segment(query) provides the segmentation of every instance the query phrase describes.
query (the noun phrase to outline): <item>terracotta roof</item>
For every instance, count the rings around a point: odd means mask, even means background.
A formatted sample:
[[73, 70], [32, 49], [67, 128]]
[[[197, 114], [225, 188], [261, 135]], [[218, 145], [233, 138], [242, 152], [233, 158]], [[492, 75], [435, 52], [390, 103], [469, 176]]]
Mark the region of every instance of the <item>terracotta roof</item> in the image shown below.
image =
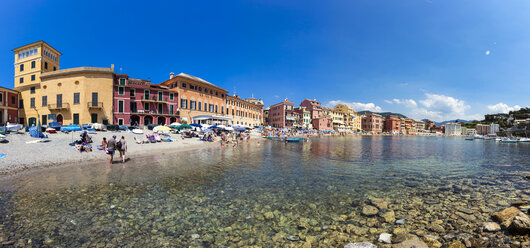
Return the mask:
[[175, 76], [176, 77], [181, 77], [185, 78], [198, 82], [202, 83], [215, 87], [219, 89], [221, 89], [227, 92], [228, 92], [227, 90], [223, 88], [213, 84], [205, 80], [198, 77], [193, 76], [185, 73], [181, 73]]
[[12, 89], [0, 86], [0, 89], [11, 91], [19, 93], [17, 92], [19, 91]]

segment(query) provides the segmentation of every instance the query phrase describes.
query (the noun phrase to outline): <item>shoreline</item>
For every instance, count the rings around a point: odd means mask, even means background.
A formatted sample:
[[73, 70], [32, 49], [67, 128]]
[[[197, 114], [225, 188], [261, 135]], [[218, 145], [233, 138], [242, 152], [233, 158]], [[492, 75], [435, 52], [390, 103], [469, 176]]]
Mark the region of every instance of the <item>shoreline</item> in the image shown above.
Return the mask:
[[[186, 152], [217, 147], [221, 148], [219, 141], [209, 142], [200, 141], [198, 138], [191, 138], [181, 139], [179, 134], [171, 134], [169, 138], [176, 139], [176, 141], [170, 142], [162, 142], [143, 144], [137, 144], [134, 140], [134, 136], [138, 138], [144, 136], [126, 132], [102, 132], [95, 134], [91, 134], [93, 142], [92, 144], [93, 148], [92, 152], [79, 152], [73, 147], [69, 145], [71, 141], [72, 134], [53, 134], [49, 135], [50, 142], [43, 143], [27, 144], [27, 141], [38, 140], [27, 135], [13, 134], [8, 137], [10, 142], [6, 144], [0, 144], [1, 152], [6, 154], [6, 157], [0, 159], [0, 178], [12, 178], [37, 171], [43, 169], [59, 168], [72, 166], [92, 164], [109, 163], [109, 156], [103, 151], [96, 148], [100, 143], [103, 137], [109, 138], [116, 134], [118, 140], [123, 135], [127, 142], [127, 147], [126, 158], [128, 162], [131, 160], [168, 153], [175, 153]], [[113, 160], [114, 164], [122, 164], [119, 157], [116, 153]], [[256, 136], [252, 136], [250, 142], [263, 138]], [[75, 132], [72, 137], [79, 137], [79, 132]]]

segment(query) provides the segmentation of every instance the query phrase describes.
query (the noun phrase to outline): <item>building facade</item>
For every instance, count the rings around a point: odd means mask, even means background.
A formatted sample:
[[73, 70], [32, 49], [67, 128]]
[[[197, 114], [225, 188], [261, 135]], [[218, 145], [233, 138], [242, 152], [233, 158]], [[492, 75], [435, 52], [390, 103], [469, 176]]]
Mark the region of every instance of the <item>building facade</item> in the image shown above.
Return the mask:
[[348, 106], [344, 104], [337, 104], [333, 109], [333, 111], [339, 112], [343, 114], [343, 120], [346, 128], [351, 130], [352, 131], [358, 131], [362, 130], [361, 122], [361, 118], [360, 115], [355, 112], [353, 108]]
[[332, 131], [333, 129], [333, 121], [331, 118], [331, 116], [322, 114], [320, 117], [314, 118], [312, 120], [312, 124], [314, 129], [316, 129], [320, 131]]
[[378, 132], [382, 132], [384, 123], [383, 118], [381, 115], [373, 113], [368, 113], [363, 116], [362, 121], [362, 129], [365, 131]]
[[161, 85], [169, 88], [178, 94], [179, 100], [179, 112], [181, 121], [189, 123], [223, 124], [229, 124], [232, 120], [232, 118], [227, 116], [226, 103], [226, 95], [228, 91], [205, 80], [200, 78], [183, 73], [174, 76], [174, 74], [170, 72], [170, 79], [167, 80], [161, 83]]
[[19, 92], [8, 88], [0, 87], [0, 127], [8, 123], [19, 123], [18, 113], [19, 111], [18, 107], [19, 101], [18, 102], [19, 96]]
[[178, 94], [167, 87], [155, 84], [151, 84], [150, 80], [135, 79], [131, 78], [126, 74], [116, 74], [113, 87], [114, 95], [113, 103], [114, 107], [113, 113], [114, 123], [120, 125], [146, 126], [150, 124], [164, 125], [168, 125], [179, 120], [178, 105]]
[[295, 108], [294, 112], [298, 114], [299, 127], [303, 129], [313, 129], [313, 126], [311, 122], [311, 112], [304, 107], [302, 106], [297, 107], [299, 108]]
[[476, 127], [476, 131], [478, 135], [488, 135], [490, 132], [490, 125], [482, 124], [477, 124]]
[[397, 134], [401, 133], [401, 122], [399, 117], [390, 115], [387, 115], [385, 118], [383, 131], [395, 134]]
[[263, 125], [263, 105], [262, 101], [252, 98], [247, 99], [243, 99], [236, 95], [226, 95], [226, 108], [227, 110], [226, 115], [232, 118], [228, 124], [235, 125], [243, 125], [253, 127], [259, 126]]
[[496, 133], [500, 131], [500, 127], [499, 124], [492, 123], [491, 122], [490, 127], [489, 135], [496, 135]]
[[294, 127], [295, 117], [293, 114], [294, 108], [294, 104], [287, 100], [283, 100], [285, 101], [270, 106], [269, 119], [269, 125], [275, 128], [290, 128]]
[[455, 136], [460, 135], [462, 134], [461, 125], [458, 123], [446, 123], [445, 126], [445, 134], [451, 136]]
[[315, 100], [304, 99], [300, 105], [301, 106], [305, 107], [311, 114], [311, 119], [314, 119], [320, 117], [322, 113], [322, 108], [320, 102], [319, 102]]

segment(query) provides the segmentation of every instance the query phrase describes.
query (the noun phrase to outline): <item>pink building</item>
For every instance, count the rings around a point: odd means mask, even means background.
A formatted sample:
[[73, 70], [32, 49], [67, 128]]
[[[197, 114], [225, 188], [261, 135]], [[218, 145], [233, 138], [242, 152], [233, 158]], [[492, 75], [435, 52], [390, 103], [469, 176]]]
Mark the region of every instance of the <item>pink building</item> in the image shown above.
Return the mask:
[[313, 117], [312, 122], [313, 128], [322, 131], [332, 131], [333, 129], [333, 122], [331, 117], [327, 115], [321, 115], [320, 117], [314, 118]]
[[178, 93], [164, 86], [153, 84], [148, 80], [136, 79], [131, 78], [126, 74], [116, 74], [114, 82], [114, 90], [113, 95], [114, 101], [113, 105], [114, 123], [121, 125], [125, 125], [144, 126], [149, 124], [168, 125], [179, 120], [178, 97]]
[[283, 101], [283, 102], [270, 106], [270, 110], [268, 119], [271, 126], [277, 128], [292, 128], [296, 118], [293, 114], [294, 107], [294, 103], [287, 100]]
[[314, 100], [304, 99], [300, 105], [300, 106], [304, 107], [311, 112], [311, 119], [315, 119], [321, 116], [322, 112], [322, 108], [320, 102]]
[[14, 90], [2, 87], [0, 87], [0, 127], [7, 123], [19, 123], [24, 124], [24, 118], [18, 118], [19, 104], [19, 93]]

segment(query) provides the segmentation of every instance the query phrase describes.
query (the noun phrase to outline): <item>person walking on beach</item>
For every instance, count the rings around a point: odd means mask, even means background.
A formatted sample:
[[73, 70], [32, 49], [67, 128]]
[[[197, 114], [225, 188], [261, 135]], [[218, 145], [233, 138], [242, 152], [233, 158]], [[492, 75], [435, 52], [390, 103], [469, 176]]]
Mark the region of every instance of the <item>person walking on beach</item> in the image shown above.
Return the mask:
[[126, 160], [125, 155], [127, 148], [127, 144], [125, 139], [123, 135], [120, 140], [117, 143], [117, 147], [119, 151], [120, 155], [120, 156], [122, 159], [122, 163], [125, 163]]
[[107, 145], [108, 153], [110, 157], [110, 164], [113, 164], [113, 157], [116, 147], [116, 139], [115, 141], [116, 135], [113, 135], [111, 139], [108, 140]]

